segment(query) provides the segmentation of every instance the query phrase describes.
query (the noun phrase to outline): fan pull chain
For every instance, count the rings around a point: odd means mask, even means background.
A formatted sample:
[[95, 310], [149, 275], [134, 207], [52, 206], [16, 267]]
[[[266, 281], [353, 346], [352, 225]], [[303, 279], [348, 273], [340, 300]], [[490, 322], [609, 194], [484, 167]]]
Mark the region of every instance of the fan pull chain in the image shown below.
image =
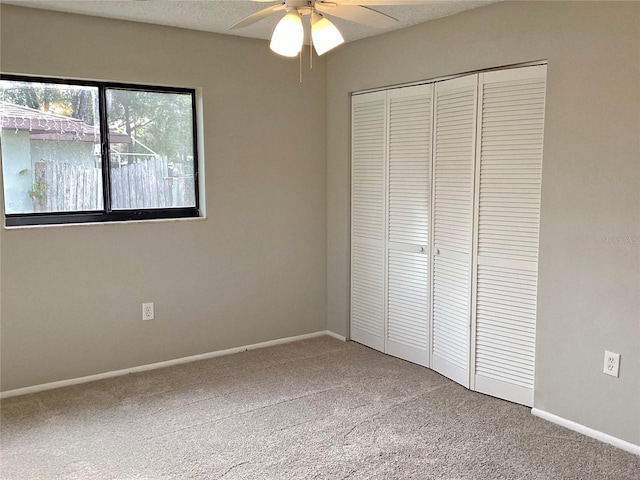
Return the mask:
[[299, 83], [302, 84], [302, 55], [303, 49], [300, 49], [299, 56]]

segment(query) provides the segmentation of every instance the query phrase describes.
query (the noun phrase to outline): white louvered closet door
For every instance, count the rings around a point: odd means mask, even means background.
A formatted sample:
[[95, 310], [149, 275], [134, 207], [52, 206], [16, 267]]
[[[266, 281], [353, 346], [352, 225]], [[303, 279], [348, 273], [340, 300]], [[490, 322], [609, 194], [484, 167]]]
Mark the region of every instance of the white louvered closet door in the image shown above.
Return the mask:
[[434, 178], [433, 213], [434, 217], [433, 258], [432, 349], [431, 364], [433, 369], [468, 388], [470, 383], [469, 361], [470, 356], [471, 284], [473, 221], [473, 214], [477, 92], [477, 74], [438, 83], [435, 88], [434, 129]]
[[352, 160], [351, 245], [351, 338], [355, 341], [384, 352], [385, 282], [385, 169], [386, 135], [386, 91], [352, 96]]
[[429, 367], [429, 283], [430, 189], [432, 102], [433, 84], [390, 90], [388, 94], [389, 127], [388, 136], [388, 245], [387, 266], [388, 270], [387, 315], [387, 353]]
[[479, 192], [477, 198], [478, 238], [477, 245], [475, 329], [475, 390], [532, 407], [533, 401], [537, 282], [537, 271], [546, 69], [546, 65], [480, 74], [481, 101], [479, 143]]

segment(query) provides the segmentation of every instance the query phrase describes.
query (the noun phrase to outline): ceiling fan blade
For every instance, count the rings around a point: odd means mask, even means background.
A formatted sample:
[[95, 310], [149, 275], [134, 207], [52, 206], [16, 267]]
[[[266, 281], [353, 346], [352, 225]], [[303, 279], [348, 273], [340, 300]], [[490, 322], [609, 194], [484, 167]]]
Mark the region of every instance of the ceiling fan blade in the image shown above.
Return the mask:
[[[328, 1], [332, 1], [340, 5], [349, 5], [372, 6], [382, 6], [405, 5], [422, 5], [432, 3], [434, 3], [433, 0], [326, 0]], [[252, 0], [255, 1], [269, 1], [267, 0]]]
[[229, 27], [229, 29], [234, 29], [246, 27], [255, 23], [265, 18], [273, 13], [285, 9], [284, 5], [280, 4], [279, 5], [271, 6], [265, 8], [243, 19]]
[[355, 5], [344, 5], [343, 3], [335, 4], [329, 4], [315, 3], [315, 9], [328, 15], [379, 28], [386, 28], [393, 27], [398, 21], [394, 18], [385, 14], [366, 7]]

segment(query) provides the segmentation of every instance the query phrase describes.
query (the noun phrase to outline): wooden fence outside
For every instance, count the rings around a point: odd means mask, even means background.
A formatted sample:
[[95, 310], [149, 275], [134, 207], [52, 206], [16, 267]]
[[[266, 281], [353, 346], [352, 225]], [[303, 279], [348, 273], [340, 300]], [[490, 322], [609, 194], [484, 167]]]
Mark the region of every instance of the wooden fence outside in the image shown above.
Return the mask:
[[[165, 158], [153, 157], [142, 162], [123, 165], [111, 169], [111, 201], [113, 209], [132, 209], [195, 206], [193, 182], [193, 172], [185, 171], [183, 164], [169, 164]], [[100, 168], [47, 161], [36, 163], [34, 188], [32, 195], [35, 211], [42, 212], [87, 211], [103, 209], [102, 173]]]

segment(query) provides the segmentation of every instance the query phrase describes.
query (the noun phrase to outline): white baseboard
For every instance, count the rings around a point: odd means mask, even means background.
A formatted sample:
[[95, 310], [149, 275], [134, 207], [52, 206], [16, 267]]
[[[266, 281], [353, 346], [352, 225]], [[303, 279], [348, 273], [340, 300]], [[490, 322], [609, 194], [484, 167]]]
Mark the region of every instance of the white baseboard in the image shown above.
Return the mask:
[[569, 429], [595, 439], [609, 444], [633, 454], [640, 456], [640, 446], [631, 443], [613, 436], [561, 417], [555, 415], [539, 409], [534, 408], [530, 411], [533, 415]]
[[317, 332], [334, 338], [339, 340], [343, 342], [346, 342], [346, 337], [333, 332], [326, 330], [328, 331], [319, 332]]
[[71, 379], [58, 381], [0, 392], [0, 399], [33, 393], [100, 380], [125, 375], [132, 373], [148, 371], [201, 360], [267, 347], [323, 336], [329, 336], [345, 342], [346, 338], [330, 331], [326, 330], [296, 336], [283, 338], [259, 343], [185, 357], [134, 367]]

